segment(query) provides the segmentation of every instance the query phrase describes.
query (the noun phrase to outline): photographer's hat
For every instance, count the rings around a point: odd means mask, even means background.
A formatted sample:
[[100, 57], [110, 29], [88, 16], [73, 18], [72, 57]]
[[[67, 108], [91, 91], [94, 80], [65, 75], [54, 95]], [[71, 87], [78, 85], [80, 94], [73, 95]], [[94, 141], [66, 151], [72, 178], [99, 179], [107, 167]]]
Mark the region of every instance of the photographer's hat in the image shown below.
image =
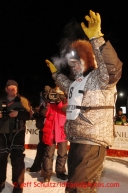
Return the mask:
[[18, 88], [18, 83], [14, 80], [8, 80], [6, 84], [6, 88], [7, 87], [11, 85], [17, 86]]

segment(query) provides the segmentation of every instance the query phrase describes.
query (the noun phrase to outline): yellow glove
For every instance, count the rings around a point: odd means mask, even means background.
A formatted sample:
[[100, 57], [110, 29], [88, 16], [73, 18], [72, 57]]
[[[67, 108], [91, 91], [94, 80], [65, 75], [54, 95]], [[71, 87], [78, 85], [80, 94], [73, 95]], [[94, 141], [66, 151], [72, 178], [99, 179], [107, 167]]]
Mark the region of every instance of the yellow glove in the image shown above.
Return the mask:
[[82, 21], [81, 26], [84, 32], [89, 39], [94, 38], [100, 37], [104, 35], [104, 34], [101, 33], [101, 19], [99, 13], [96, 13], [90, 10], [89, 15], [91, 16], [86, 15], [85, 18], [86, 19], [88, 23], [88, 27], [86, 27], [86, 26]]
[[53, 63], [46, 59], [45, 61], [47, 65], [50, 69], [51, 73], [53, 73], [57, 72], [57, 70]]

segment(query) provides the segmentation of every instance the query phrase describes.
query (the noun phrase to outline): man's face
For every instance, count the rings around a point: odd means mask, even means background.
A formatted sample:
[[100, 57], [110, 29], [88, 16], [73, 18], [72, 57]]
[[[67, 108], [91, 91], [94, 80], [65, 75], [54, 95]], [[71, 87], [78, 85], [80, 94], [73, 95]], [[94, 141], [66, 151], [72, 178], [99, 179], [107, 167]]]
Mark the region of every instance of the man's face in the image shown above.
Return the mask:
[[8, 85], [5, 89], [7, 93], [8, 97], [15, 97], [17, 94], [17, 86], [11, 85], [9, 87]]
[[85, 69], [84, 62], [83, 61], [73, 60], [75, 61], [71, 60], [70, 61], [69, 65], [71, 66], [72, 71], [74, 75], [75, 80], [76, 79], [80, 77], [80, 75], [81, 77]]
[[122, 111], [118, 111], [118, 114], [121, 115], [122, 115]]
[[75, 62], [73, 67], [72, 67], [75, 72], [78, 72], [82, 70], [81, 65], [79, 61], [78, 61], [76, 62]]

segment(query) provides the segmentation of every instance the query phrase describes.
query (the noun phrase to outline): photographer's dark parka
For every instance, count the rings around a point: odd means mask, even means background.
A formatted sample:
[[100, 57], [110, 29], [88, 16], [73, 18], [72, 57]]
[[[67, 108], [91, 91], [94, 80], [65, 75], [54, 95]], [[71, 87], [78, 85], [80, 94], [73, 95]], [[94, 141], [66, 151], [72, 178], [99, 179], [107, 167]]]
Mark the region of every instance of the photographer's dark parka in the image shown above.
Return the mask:
[[23, 153], [24, 151], [25, 136], [26, 120], [29, 120], [31, 116], [31, 107], [29, 101], [25, 98], [19, 95], [18, 92], [18, 84], [16, 81], [12, 80], [8, 80], [6, 86], [5, 85], [6, 96], [0, 99], [0, 152], [0, 173], [1, 171], [0, 180], [0, 193], [5, 186], [8, 155], [10, 154], [11, 163], [12, 167], [12, 183], [14, 184], [13, 193], [22, 193], [24, 188], [20, 185], [24, 183], [25, 164], [24, 161], [25, 154]]

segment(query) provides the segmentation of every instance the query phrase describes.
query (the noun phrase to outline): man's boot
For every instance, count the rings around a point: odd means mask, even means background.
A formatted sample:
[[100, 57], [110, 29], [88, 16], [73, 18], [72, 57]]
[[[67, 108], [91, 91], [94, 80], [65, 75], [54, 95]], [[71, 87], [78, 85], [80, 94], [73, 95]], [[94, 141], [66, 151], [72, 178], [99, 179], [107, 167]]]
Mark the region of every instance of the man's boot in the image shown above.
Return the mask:
[[57, 178], [60, 178], [62, 180], [67, 180], [68, 179], [68, 175], [67, 175], [64, 173], [56, 173]]
[[44, 182], [50, 182], [51, 176], [46, 176], [48, 177], [44, 177]]
[[45, 171], [43, 175], [44, 177], [44, 182], [49, 182], [51, 178], [51, 173], [46, 173]]
[[13, 192], [11, 193], [23, 193], [23, 188], [18, 188], [14, 187], [13, 190]]
[[41, 167], [40, 166], [32, 165], [31, 167], [28, 167], [27, 166], [26, 171], [31, 172], [37, 172], [41, 170]]

